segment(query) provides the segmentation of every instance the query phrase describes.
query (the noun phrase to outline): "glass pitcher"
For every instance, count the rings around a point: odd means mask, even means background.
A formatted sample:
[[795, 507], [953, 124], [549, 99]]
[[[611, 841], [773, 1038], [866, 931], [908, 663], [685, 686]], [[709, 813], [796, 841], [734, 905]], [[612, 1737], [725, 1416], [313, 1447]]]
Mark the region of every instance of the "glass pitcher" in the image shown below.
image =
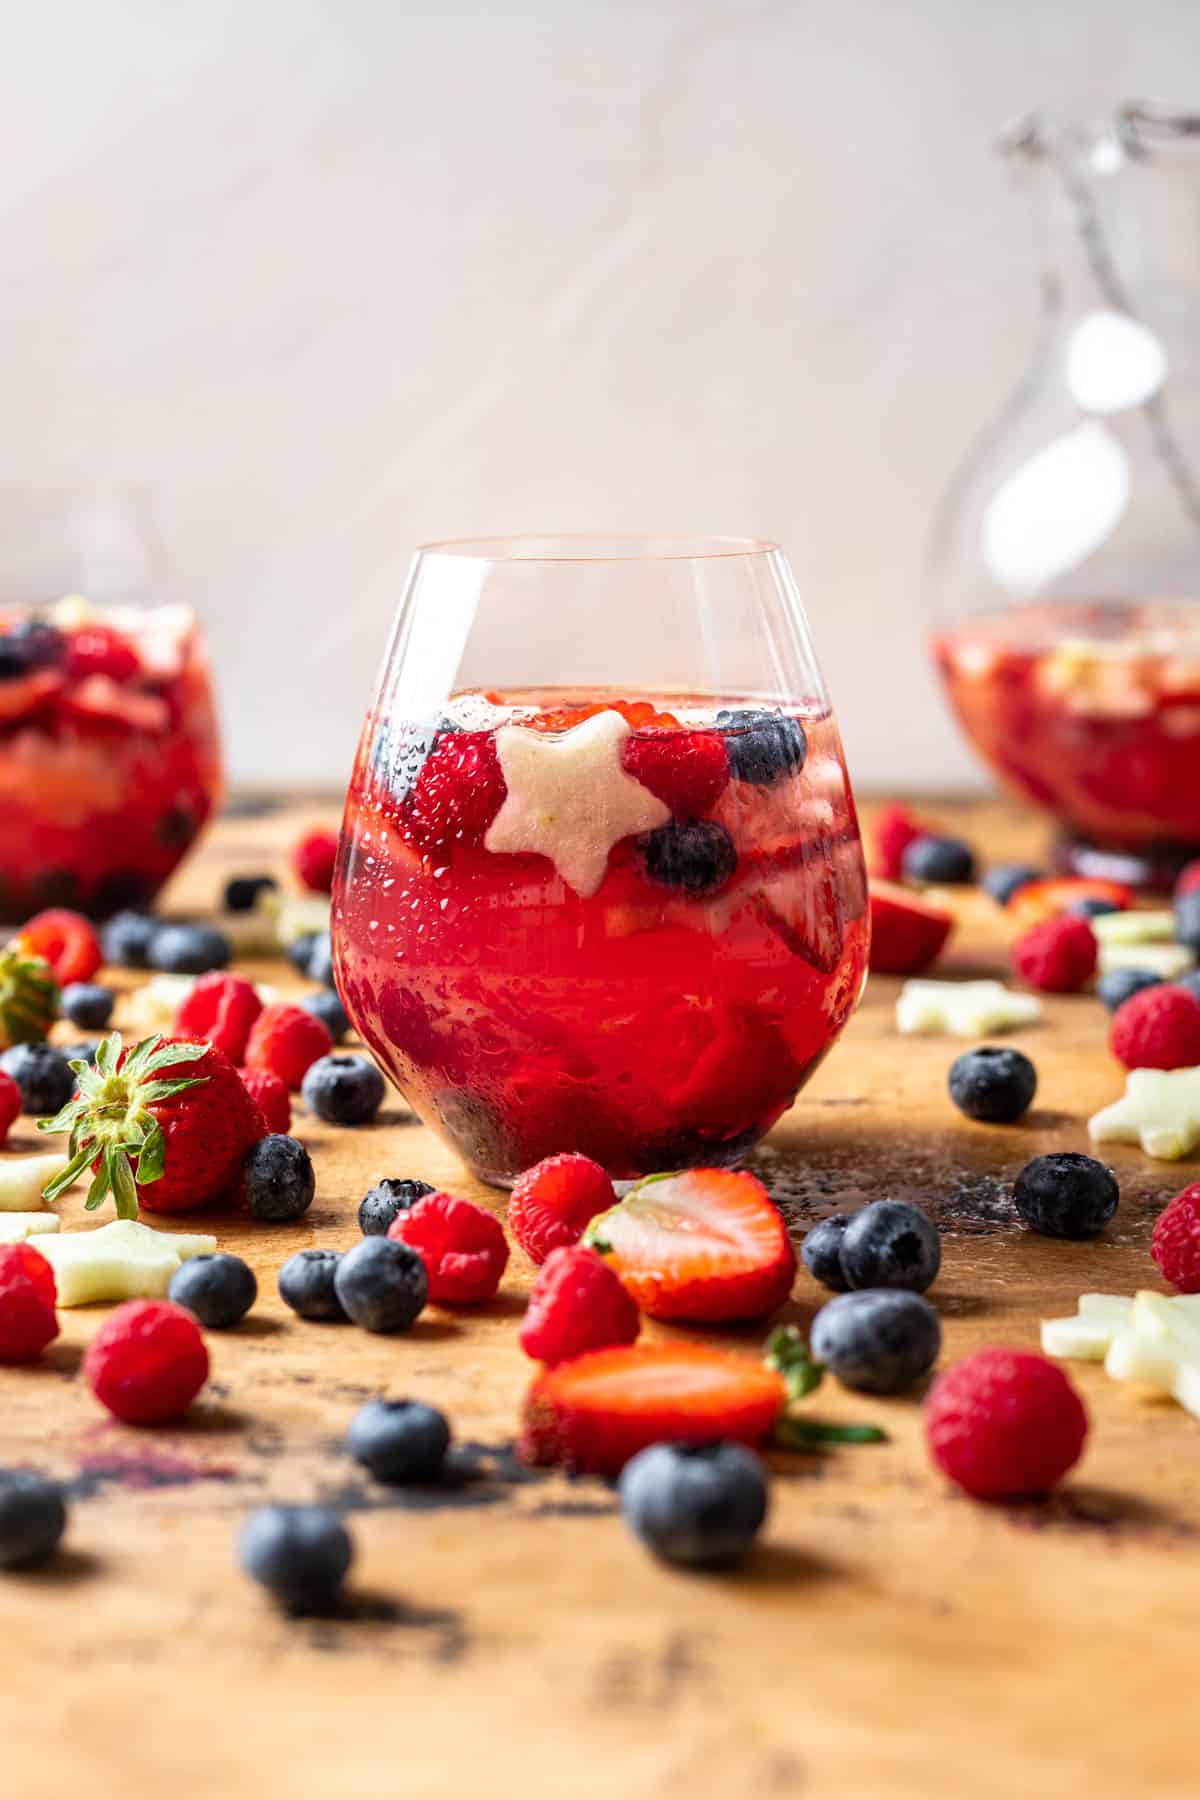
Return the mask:
[[1031, 193], [1041, 264], [1042, 321], [1031, 365], [1016, 394], [967, 455], [937, 520], [928, 569], [934, 656], [953, 710], [975, 749], [1006, 786], [1059, 824], [1054, 858], [1061, 869], [1161, 886], [1200, 848], [1200, 117], [1138, 102], [1088, 121], [1037, 112], [1006, 131], [999, 147]]

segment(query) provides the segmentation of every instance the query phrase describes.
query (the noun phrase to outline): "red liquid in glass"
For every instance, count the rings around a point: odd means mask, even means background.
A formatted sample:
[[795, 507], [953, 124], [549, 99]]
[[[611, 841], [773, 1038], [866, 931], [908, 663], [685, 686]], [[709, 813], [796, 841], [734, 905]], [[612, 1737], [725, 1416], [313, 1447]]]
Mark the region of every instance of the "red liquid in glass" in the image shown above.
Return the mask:
[[1024, 607], [938, 635], [933, 652], [957, 717], [979, 754], [1013, 791], [1054, 816], [1076, 836], [1110, 849], [1139, 851], [1159, 845], [1200, 846], [1200, 612], [1196, 608], [1117, 604], [1089, 605]]
[[[639, 838], [616, 842], [597, 892], [584, 897], [567, 885], [544, 854], [493, 854], [482, 842], [505, 786], [496, 787], [495, 722], [438, 740], [445, 779], [460, 797], [455, 830], [431, 848], [428, 815], [405, 789], [421, 765], [429, 730], [369, 718], [350, 792], [333, 913], [339, 990], [358, 1029], [416, 1110], [445, 1134], [476, 1173], [501, 1183], [550, 1153], [581, 1150], [621, 1178], [690, 1164], [735, 1162], [779, 1117], [840, 1033], [859, 997], [867, 966], [868, 926], [858, 828], [835, 727], [828, 714], [799, 715], [808, 741], [803, 769], [768, 787], [731, 779], [704, 815], [726, 828], [738, 855], [734, 872], [716, 894], [698, 897], [649, 879]], [[504, 721], [562, 730], [586, 714], [578, 696], [503, 695]], [[629, 702], [589, 696], [592, 711], [616, 705], [640, 736], [676, 730], [676, 713], [700, 718], [695, 701]], [[709, 702], [700, 732], [717, 737]]]
[[[221, 796], [221, 767], [210, 669], [195, 622], [183, 607], [107, 611], [66, 602], [38, 616], [55, 626], [61, 639], [41, 667], [0, 680], [0, 916], [20, 920], [47, 903], [75, 907], [97, 915], [150, 902], [192, 843]], [[0, 635], [29, 617], [13, 611], [0, 615]]]

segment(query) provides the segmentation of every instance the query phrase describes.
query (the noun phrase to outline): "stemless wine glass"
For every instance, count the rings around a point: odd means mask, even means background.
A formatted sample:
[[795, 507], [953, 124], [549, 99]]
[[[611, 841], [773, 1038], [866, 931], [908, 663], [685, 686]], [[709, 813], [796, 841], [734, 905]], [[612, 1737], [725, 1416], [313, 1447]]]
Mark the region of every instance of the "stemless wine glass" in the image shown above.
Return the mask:
[[197, 624], [188, 608], [164, 602], [161, 564], [143, 493], [126, 487], [18, 487], [0, 487], [0, 919], [19, 920], [46, 905], [67, 905], [98, 915], [150, 902], [192, 843], [221, 796], [221, 766], [210, 668]]
[[424, 546], [414, 561], [350, 785], [334, 896], [333, 935], [338, 985], [353, 1022], [412, 1105], [482, 1179], [500, 1185], [551, 1153], [585, 1152], [616, 1177], [739, 1160], [782, 1114], [843, 1029], [863, 989], [869, 932], [861, 842], [842, 751], [790, 569], [778, 546], [753, 540], [565, 537], [449, 542]]

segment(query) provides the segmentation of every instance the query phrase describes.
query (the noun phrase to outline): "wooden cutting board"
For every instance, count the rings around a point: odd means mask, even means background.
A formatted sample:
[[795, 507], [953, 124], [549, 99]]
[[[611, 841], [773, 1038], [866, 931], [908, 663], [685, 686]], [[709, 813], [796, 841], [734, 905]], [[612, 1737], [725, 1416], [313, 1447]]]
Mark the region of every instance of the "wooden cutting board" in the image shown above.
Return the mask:
[[[269, 1230], [218, 1219], [220, 1242], [254, 1263], [263, 1298], [241, 1331], [210, 1336], [214, 1380], [184, 1426], [141, 1433], [106, 1421], [78, 1378], [81, 1354], [106, 1309], [64, 1312], [62, 1336], [38, 1368], [0, 1371], [0, 1461], [41, 1465], [68, 1480], [76, 1496], [67, 1549], [48, 1572], [0, 1578], [6, 1657], [0, 1692], [3, 1792], [17, 1800], [142, 1800], [179, 1793], [189, 1800], [391, 1800], [391, 1796], [810, 1796], [840, 1800], [1014, 1800], [1027, 1796], [1195, 1796], [1200, 1789], [1191, 1707], [1200, 1570], [1200, 1425], [1171, 1405], [1146, 1400], [1074, 1364], [1094, 1425], [1085, 1462], [1052, 1503], [984, 1508], [948, 1492], [923, 1453], [920, 1398], [872, 1401], [827, 1384], [810, 1404], [815, 1417], [881, 1422], [889, 1442], [778, 1460], [763, 1547], [740, 1575], [702, 1578], [657, 1566], [625, 1531], [606, 1485], [522, 1470], [510, 1450], [528, 1367], [514, 1336], [532, 1271], [516, 1252], [497, 1303], [469, 1316], [430, 1311], [407, 1338], [297, 1322], [275, 1297], [275, 1270], [296, 1247], [352, 1243], [358, 1198], [380, 1174], [423, 1176], [502, 1210], [502, 1199], [465, 1178], [452, 1155], [392, 1102], [373, 1128], [338, 1132], [298, 1119], [318, 1165], [318, 1199], [300, 1227]], [[1048, 1002], [1045, 1024], [1014, 1036], [1040, 1068], [1038, 1108], [1022, 1128], [990, 1129], [962, 1120], [944, 1094], [951, 1042], [900, 1040], [893, 1027], [894, 981], [878, 979], [840, 1046], [752, 1162], [794, 1224], [886, 1194], [924, 1204], [944, 1231], [944, 1270], [932, 1294], [944, 1318], [947, 1361], [985, 1342], [1036, 1346], [1039, 1318], [1072, 1310], [1078, 1293], [1154, 1284], [1147, 1244], [1157, 1207], [1195, 1172], [1116, 1150], [1123, 1206], [1098, 1244], [1053, 1243], [1016, 1229], [1006, 1192], [1013, 1173], [1038, 1151], [1087, 1147], [1085, 1117], [1121, 1090], [1100, 1005], [1087, 997]], [[268, 1497], [316, 1497], [344, 1506], [359, 1549], [350, 1607], [335, 1621], [288, 1622], [234, 1568], [233, 1539], [243, 1513]], [[446, 1408], [478, 1478], [435, 1495], [378, 1489], [340, 1451], [355, 1406], [379, 1392], [425, 1398]], [[178, 908], [210, 906], [227, 873], [268, 867], [318, 809], [295, 806], [222, 822], [174, 889]], [[994, 856], [1034, 850], [1037, 833], [999, 806], [937, 809]], [[971, 897], [948, 969], [1001, 971], [1003, 940], [990, 903]], [[786, 1316], [806, 1326], [823, 1297], [803, 1274]], [[761, 1333], [726, 1334], [750, 1350]]]

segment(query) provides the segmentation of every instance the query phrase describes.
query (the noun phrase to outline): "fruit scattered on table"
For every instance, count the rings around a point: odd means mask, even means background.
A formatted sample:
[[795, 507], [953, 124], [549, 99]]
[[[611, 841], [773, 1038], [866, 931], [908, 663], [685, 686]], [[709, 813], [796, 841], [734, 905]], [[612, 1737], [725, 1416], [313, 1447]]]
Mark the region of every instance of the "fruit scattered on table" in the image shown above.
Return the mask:
[[351, 1456], [381, 1482], [397, 1485], [418, 1485], [434, 1483], [442, 1473], [452, 1436], [446, 1416], [431, 1405], [408, 1400], [394, 1401], [380, 1398], [367, 1403], [354, 1414], [347, 1432], [346, 1445]]
[[1041, 1348], [1048, 1355], [1059, 1358], [1103, 1362], [1115, 1334], [1129, 1323], [1133, 1304], [1133, 1298], [1099, 1293], [1087, 1293], [1079, 1297], [1076, 1315], [1042, 1321], [1040, 1330]]
[[334, 1290], [343, 1310], [354, 1323], [373, 1333], [392, 1334], [409, 1330], [426, 1306], [429, 1292], [428, 1276], [422, 1256], [409, 1246], [387, 1237], [367, 1236], [342, 1255], [334, 1276]]
[[618, 1481], [622, 1516], [636, 1536], [665, 1561], [693, 1568], [718, 1569], [734, 1566], [746, 1558], [764, 1522], [769, 1504], [766, 1471], [760, 1456], [740, 1443], [720, 1441], [707, 1443], [659, 1442], [639, 1452], [625, 1466]]
[[873, 972], [892, 974], [917, 974], [931, 966], [944, 947], [954, 927], [954, 914], [928, 898], [896, 884], [873, 877], [869, 891], [871, 930], [869, 965]]
[[1109, 1040], [1112, 1055], [1128, 1069], [1148, 1068], [1166, 1070], [1200, 1066], [1200, 999], [1181, 985], [1160, 984], [1133, 995], [1123, 1003], [1113, 1016]]
[[429, 1300], [439, 1305], [452, 1306], [478, 1304], [494, 1297], [508, 1261], [509, 1251], [503, 1228], [493, 1215], [473, 1203], [437, 1191], [418, 1200], [414, 1206], [399, 1213], [387, 1232], [387, 1238], [416, 1250], [426, 1267]]
[[1015, 971], [1027, 984], [1043, 992], [1076, 993], [1090, 980], [1097, 967], [1098, 951], [1096, 938], [1089, 920], [1068, 913], [1032, 926], [1017, 939], [1011, 950], [1011, 959]]
[[49, 966], [55, 980], [61, 986], [89, 982], [105, 960], [95, 927], [81, 914], [56, 907], [36, 914], [23, 925], [13, 942], [27, 956], [43, 959]]
[[812, 1356], [847, 1387], [871, 1394], [886, 1395], [905, 1392], [927, 1373], [937, 1358], [941, 1343], [941, 1329], [935, 1309], [919, 1294], [894, 1287], [844, 1293], [827, 1302], [814, 1318], [810, 1336]]
[[286, 1085], [279, 1077], [264, 1069], [250, 1069], [240, 1065], [238, 1075], [251, 1099], [258, 1108], [267, 1133], [288, 1135], [292, 1122], [292, 1111], [289, 1091]]
[[12, 1127], [22, 1112], [22, 1103], [21, 1090], [11, 1076], [0, 1069], [0, 1148], [2, 1148]]
[[1191, 950], [1177, 943], [1121, 944], [1100, 943], [1097, 968], [1101, 977], [1126, 969], [1135, 969], [1158, 976], [1161, 981], [1175, 981], [1189, 974], [1195, 968], [1196, 958]]
[[64, 1491], [60, 1483], [36, 1471], [27, 1469], [0, 1468], [0, 1569], [25, 1569], [43, 1566], [53, 1555], [67, 1529], [67, 1509]]
[[214, 926], [168, 922], [156, 925], [145, 952], [147, 965], [163, 973], [198, 975], [225, 968], [232, 959], [232, 948], [226, 935]]
[[833, 1214], [819, 1221], [808, 1230], [801, 1244], [800, 1256], [804, 1266], [813, 1277], [824, 1286], [836, 1292], [848, 1291], [850, 1284], [842, 1267], [840, 1255], [842, 1238], [850, 1221], [849, 1214]]
[[796, 1256], [782, 1218], [760, 1181], [747, 1172], [699, 1169], [644, 1178], [616, 1205], [592, 1219], [582, 1240], [604, 1258], [643, 1312], [656, 1319], [707, 1323], [764, 1317], [788, 1298], [796, 1270]]
[[386, 1093], [386, 1084], [380, 1071], [370, 1059], [362, 1055], [341, 1053], [323, 1055], [309, 1065], [303, 1077], [301, 1092], [305, 1105], [311, 1113], [329, 1123], [344, 1126], [356, 1126], [368, 1123], [378, 1112]]
[[1136, 994], [1158, 985], [1162, 979], [1158, 974], [1144, 968], [1112, 969], [1098, 978], [1095, 990], [1096, 994], [1110, 1013], [1114, 1013], [1127, 1000]]
[[210, 1235], [158, 1231], [137, 1220], [119, 1219], [93, 1230], [63, 1232], [39, 1238], [38, 1249], [54, 1270], [60, 1308], [140, 1297], [166, 1296], [172, 1276], [189, 1257], [215, 1252], [218, 1240]]
[[269, 874], [231, 877], [223, 891], [223, 904], [226, 911], [236, 913], [248, 913], [256, 908], [260, 895], [277, 890], [278, 884], [275, 878]]
[[172, 1026], [172, 1035], [179, 1039], [211, 1042], [236, 1065], [243, 1063], [251, 1029], [263, 1010], [263, 1003], [254, 984], [242, 977], [215, 970], [199, 976], [177, 1009]]
[[1042, 1017], [1042, 1005], [1034, 996], [1013, 992], [997, 980], [986, 979], [961, 982], [914, 980], [906, 981], [896, 1002], [896, 1025], [901, 1034], [941, 1034], [975, 1038], [1035, 1023]]
[[60, 999], [61, 1015], [71, 1023], [84, 1030], [104, 1030], [110, 1022], [116, 997], [112, 988], [89, 982], [72, 982], [63, 987]]
[[58, 1298], [54, 1273], [49, 1261], [29, 1243], [0, 1244], [0, 1363], [21, 1363], [35, 1360], [59, 1334], [56, 1306]]
[[903, 858], [910, 845], [923, 837], [937, 836], [933, 827], [916, 819], [906, 807], [897, 804], [884, 807], [877, 816], [873, 833], [874, 853], [874, 867], [880, 876], [889, 881], [898, 881], [903, 873]]
[[160, 923], [155, 917], [129, 910], [116, 913], [99, 928], [99, 938], [104, 964], [140, 969], [146, 968], [150, 942]]
[[332, 889], [338, 846], [337, 835], [329, 831], [317, 829], [308, 832], [297, 842], [292, 853], [292, 866], [303, 887], [313, 893], [328, 895]]
[[83, 1363], [83, 1374], [95, 1398], [122, 1422], [138, 1425], [162, 1424], [185, 1414], [208, 1378], [210, 1358], [193, 1314], [168, 1300], [132, 1299], [116, 1308], [89, 1344]]
[[34, 1212], [44, 1209], [44, 1189], [65, 1173], [68, 1159], [56, 1152], [31, 1155], [6, 1155], [0, 1158], [0, 1219], [6, 1214]]
[[537, 1274], [519, 1333], [519, 1344], [529, 1357], [551, 1367], [595, 1350], [634, 1343], [640, 1333], [639, 1309], [614, 1272], [595, 1251], [583, 1245], [561, 1246], [551, 1252]]
[[1128, 1072], [1124, 1096], [1088, 1119], [1089, 1136], [1096, 1142], [1118, 1142], [1138, 1144], [1147, 1155], [1162, 1160], [1178, 1160], [1191, 1154], [1200, 1142], [1200, 1067], [1167, 1071], [1139, 1069]]
[[251, 1268], [243, 1259], [225, 1252], [209, 1253], [205, 1252], [185, 1260], [171, 1278], [167, 1292], [168, 1299], [190, 1311], [205, 1329], [229, 1330], [240, 1323], [254, 1304], [258, 1293], [257, 1280]]
[[14, 1081], [20, 1093], [22, 1112], [39, 1117], [56, 1114], [76, 1091], [77, 1079], [67, 1060], [59, 1050], [44, 1042], [21, 1042], [0, 1053], [0, 1070]]
[[896, 1288], [921, 1293], [928, 1289], [937, 1276], [941, 1261], [941, 1244], [936, 1228], [922, 1210], [905, 1202], [882, 1200], [869, 1203], [852, 1216], [840, 1238], [839, 1257], [842, 1273], [849, 1289]]
[[948, 1088], [953, 1103], [968, 1117], [979, 1122], [998, 1124], [1014, 1123], [1026, 1113], [1037, 1093], [1037, 1075], [1035, 1065], [1023, 1052], [1007, 1047], [983, 1046], [956, 1057], [949, 1071]]
[[1006, 904], [1006, 909], [1015, 931], [1019, 932], [1047, 919], [1065, 914], [1082, 900], [1091, 898], [1105, 900], [1120, 910], [1131, 907], [1134, 899], [1132, 891], [1122, 884], [1101, 879], [1087, 878], [1050, 878], [1038, 881], [1019, 884]]
[[17, 946], [11, 944], [0, 949], [0, 1048], [44, 1039], [57, 1016], [60, 990], [47, 962], [42, 958], [26, 954]]
[[359, 1228], [364, 1235], [385, 1236], [399, 1215], [415, 1206], [420, 1199], [435, 1192], [431, 1184], [412, 1178], [385, 1178], [375, 1184], [362, 1199], [358, 1211]]
[[973, 1497], [984, 1500], [1009, 1500], [1041, 1496], [1053, 1488], [1081, 1457], [1089, 1421], [1082, 1402], [1062, 1370], [1042, 1356], [1016, 1349], [982, 1349], [948, 1369], [935, 1382], [926, 1406], [926, 1436], [933, 1462], [949, 1479]]
[[330, 1249], [308, 1248], [294, 1253], [281, 1266], [278, 1277], [278, 1291], [285, 1304], [301, 1318], [322, 1321], [346, 1321], [348, 1317], [336, 1292], [335, 1278], [341, 1258], [340, 1253]]
[[553, 1249], [578, 1242], [594, 1216], [612, 1207], [616, 1197], [610, 1178], [596, 1162], [575, 1152], [550, 1157], [521, 1174], [511, 1190], [508, 1212], [508, 1226], [519, 1245], [536, 1265], [544, 1262]]
[[318, 1615], [334, 1610], [354, 1555], [352, 1540], [336, 1512], [325, 1506], [271, 1504], [255, 1510], [245, 1521], [238, 1536], [238, 1558], [245, 1573], [266, 1589], [287, 1613], [297, 1616]]
[[1135, 908], [1115, 911], [1098, 917], [1092, 924], [1093, 933], [1099, 945], [1107, 947], [1148, 946], [1158, 944], [1170, 944], [1176, 941], [1175, 919], [1172, 911]]
[[247, 1066], [266, 1070], [278, 1076], [293, 1091], [299, 1090], [309, 1068], [319, 1059], [329, 1055], [333, 1047], [331, 1036], [324, 1024], [300, 1006], [287, 1003], [278, 1003], [265, 1007], [251, 1029], [244, 1060]]
[[349, 1033], [351, 1024], [341, 999], [333, 988], [324, 987], [301, 998], [300, 1005], [319, 1019], [329, 1032], [334, 1045], [340, 1044]]
[[905, 879], [920, 883], [942, 885], [966, 885], [975, 878], [975, 859], [973, 850], [964, 840], [948, 836], [922, 835], [913, 840], [906, 848], [901, 859], [901, 871]]
[[31, 1238], [58, 1232], [62, 1226], [57, 1214], [47, 1210], [42, 1212], [10, 1211], [0, 1210], [0, 1244], [22, 1242]]
[[1081, 1241], [1099, 1236], [1116, 1212], [1120, 1199], [1118, 1183], [1111, 1170], [1095, 1159], [1076, 1152], [1059, 1152], [1034, 1158], [1018, 1173], [1012, 1194], [1018, 1215], [1026, 1226], [1044, 1236]]
[[242, 1160], [239, 1191], [246, 1207], [256, 1219], [269, 1224], [282, 1224], [295, 1221], [307, 1212], [315, 1195], [315, 1173], [309, 1152], [296, 1138], [281, 1133], [270, 1133], [251, 1145]]
[[1156, 1220], [1151, 1241], [1151, 1255], [1164, 1279], [1181, 1294], [1200, 1294], [1200, 1183], [1192, 1183], [1176, 1194]]
[[1032, 865], [1020, 863], [1005, 863], [991, 866], [985, 873], [981, 882], [982, 889], [1001, 906], [1007, 906], [1018, 892], [1044, 880], [1044, 871]]

